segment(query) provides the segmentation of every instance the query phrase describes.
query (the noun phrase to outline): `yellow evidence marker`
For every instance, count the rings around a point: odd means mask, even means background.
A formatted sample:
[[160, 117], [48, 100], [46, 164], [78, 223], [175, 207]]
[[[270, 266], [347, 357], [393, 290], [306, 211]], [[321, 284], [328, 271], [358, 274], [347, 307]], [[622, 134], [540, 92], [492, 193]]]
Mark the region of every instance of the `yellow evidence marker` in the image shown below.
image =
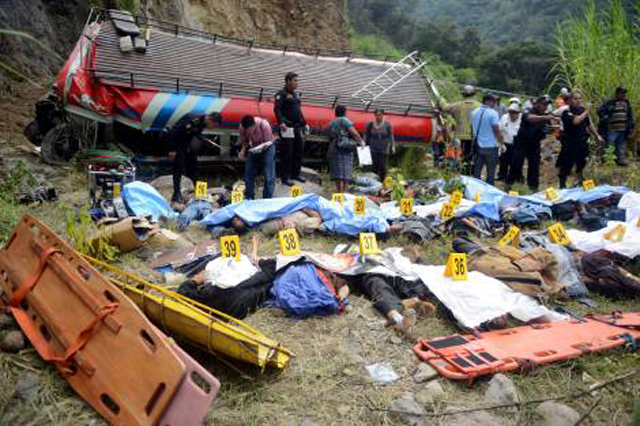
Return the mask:
[[297, 232], [294, 228], [289, 228], [291, 229], [286, 229], [279, 232], [278, 235], [280, 247], [280, 251], [283, 256], [293, 256], [300, 255], [301, 251], [299, 239]]
[[409, 216], [414, 215], [414, 199], [412, 198], [404, 198], [400, 200], [400, 212], [404, 215]]
[[513, 242], [516, 242], [520, 232], [519, 228], [515, 226], [511, 226], [507, 232], [499, 242], [500, 246], [505, 246]]
[[565, 228], [560, 222], [548, 228], [548, 231], [552, 241], [556, 244], [563, 245], [567, 245], [571, 243], [571, 241], [567, 233]]
[[240, 240], [238, 235], [234, 235], [232, 236], [226, 236], [220, 238], [221, 249], [221, 253], [223, 258], [232, 258], [239, 262], [240, 258]]
[[359, 233], [359, 241], [360, 255], [375, 254], [380, 252], [377, 245], [377, 241], [375, 233]]
[[459, 253], [451, 253], [448, 258], [445, 269], [444, 276], [446, 277], [450, 277], [454, 280], [458, 281], [467, 280], [467, 255]]
[[344, 204], [344, 194], [342, 193], [333, 193], [332, 196], [332, 202], [336, 203], [336, 202], [340, 204], [342, 207]]
[[302, 186], [298, 185], [294, 185], [290, 187], [290, 196], [293, 197], [297, 197], [302, 196], [303, 192], [303, 190]]
[[357, 215], [363, 215], [365, 214], [366, 202], [364, 197], [359, 197], [354, 200], [354, 213]]
[[207, 196], [207, 182], [199, 181], [196, 182], [195, 190], [195, 194], [196, 198], [203, 198]]

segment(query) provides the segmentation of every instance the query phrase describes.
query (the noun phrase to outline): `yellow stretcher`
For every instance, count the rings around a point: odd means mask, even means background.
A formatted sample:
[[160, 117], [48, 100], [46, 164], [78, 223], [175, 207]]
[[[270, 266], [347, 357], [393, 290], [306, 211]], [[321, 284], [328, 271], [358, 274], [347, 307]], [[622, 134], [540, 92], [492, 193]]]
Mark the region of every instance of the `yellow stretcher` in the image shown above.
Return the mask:
[[181, 338], [214, 354], [221, 355], [259, 366], [263, 371], [267, 367], [284, 368], [294, 355], [280, 344], [244, 323], [230, 316], [174, 292], [148, 282], [132, 274], [88, 256], [83, 257], [105, 274], [110, 282], [118, 287], [157, 325], [169, 333]]

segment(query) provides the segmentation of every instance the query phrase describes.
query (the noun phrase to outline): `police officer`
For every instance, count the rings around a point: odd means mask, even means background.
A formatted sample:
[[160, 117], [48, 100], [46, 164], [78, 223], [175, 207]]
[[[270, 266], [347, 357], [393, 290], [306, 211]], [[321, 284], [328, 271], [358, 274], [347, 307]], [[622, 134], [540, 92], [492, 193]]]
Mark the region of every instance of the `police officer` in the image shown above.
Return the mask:
[[197, 179], [197, 156], [202, 144], [202, 133], [206, 130], [214, 130], [222, 121], [222, 116], [216, 112], [205, 115], [199, 115], [187, 114], [178, 121], [169, 132], [168, 136], [169, 140], [176, 150], [176, 153], [173, 164], [173, 190], [172, 202], [183, 203], [181, 192], [181, 178], [183, 174], [195, 183]]
[[518, 132], [514, 139], [514, 151], [512, 160], [506, 182], [506, 190], [509, 191], [512, 186], [522, 174], [525, 159], [528, 163], [527, 184], [532, 192], [538, 192], [540, 176], [541, 150], [541, 143], [545, 139], [550, 127], [550, 123], [556, 118], [547, 111], [550, 100], [545, 96], [540, 96], [535, 100], [531, 109], [524, 111], [521, 118], [521, 124]]
[[304, 178], [300, 176], [303, 151], [304, 149], [304, 140], [303, 136], [306, 129], [306, 122], [302, 112], [300, 94], [297, 90], [298, 86], [298, 75], [293, 72], [288, 72], [285, 77], [285, 87], [277, 93], [275, 99], [274, 112], [279, 126], [282, 156], [281, 160], [282, 170], [281, 177], [283, 185], [292, 185], [291, 178], [301, 182], [305, 182]]

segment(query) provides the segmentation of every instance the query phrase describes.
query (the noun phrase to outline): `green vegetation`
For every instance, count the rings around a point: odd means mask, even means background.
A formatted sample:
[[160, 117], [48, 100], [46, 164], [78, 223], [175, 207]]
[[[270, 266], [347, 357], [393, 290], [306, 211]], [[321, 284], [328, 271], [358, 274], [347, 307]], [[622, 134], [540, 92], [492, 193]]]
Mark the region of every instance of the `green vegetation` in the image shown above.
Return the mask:
[[557, 44], [558, 62], [556, 67], [558, 80], [570, 87], [579, 88], [585, 92], [586, 98], [595, 103], [599, 103], [612, 97], [616, 87], [625, 85], [629, 90], [629, 97], [636, 110], [640, 105], [640, 49], [637, 44], [640, 39], [640, 2], [636, 7], [638, 12], [635, 16], [627, 14], [620, 0], [612, 0], [609, 8], [603, 11], [598, 9], [595, 2], [591, 0], [585, 15], [572, 18], [557, 27]]
[[[615, 0], [616, 15], [606, 18], [609, 0], [592, 0], [589, 7], [582, 0], [547, 0], [543, 1], [515, 0], [510, 1], [490, 0], [481, 2], [464, 0], [399, 0], [392, 2], [385, 0], [349, 0], [350, 21], [353, 27], [352, 36], [360, 38], [374, 34], [403, 51], [417, 50], [425, 54], [437, 56], [442, 62], [453, 67], [455, 80], [461, 84], [469, 84], [529, 95], [534, 95], [559, 89], [560, 80], [555, 79], [554, 72], [566, 73], [564, 69], [553, 68], [556, 62], [556, 48], [553, 43], [556, 27], [574, 42], [565, 41], [564, 49], [576, 52], [584, 48], [584, 62], [607, 64], [619, 58], [628, 64], [632, 51], [638, 52], [638, 25], [632, 26], [628, 18], [640, 16], [640, 9], [634, 0]], [[590, 20], [587, 28], [578, 30], [577, 26], [587, 8]], [[620, 75], [612, 72], [608, 77], [614, 86]], [[604, 35], [607, 39], [603, 50], [597, 50]], [[635, 60], [635, 76], [639, 75], [640, 64]], [[597, 35], [599, 23], [605, 24], [601, 32]], [[625, 46], [618, 51], [616, 46]], [[590, 32], [592, 37], [584, 38]]]

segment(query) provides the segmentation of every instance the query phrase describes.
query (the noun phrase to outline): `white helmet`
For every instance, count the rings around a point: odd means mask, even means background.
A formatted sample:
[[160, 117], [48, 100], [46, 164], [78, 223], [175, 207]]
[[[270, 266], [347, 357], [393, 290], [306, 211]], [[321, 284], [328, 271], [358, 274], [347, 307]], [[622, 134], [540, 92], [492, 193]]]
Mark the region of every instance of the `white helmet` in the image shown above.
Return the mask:
[[463, 95], [472, 96], [475, 94], [475, 89], [473, 86], [469, 85], [465, 85], [463, 88], [462, 93]]

